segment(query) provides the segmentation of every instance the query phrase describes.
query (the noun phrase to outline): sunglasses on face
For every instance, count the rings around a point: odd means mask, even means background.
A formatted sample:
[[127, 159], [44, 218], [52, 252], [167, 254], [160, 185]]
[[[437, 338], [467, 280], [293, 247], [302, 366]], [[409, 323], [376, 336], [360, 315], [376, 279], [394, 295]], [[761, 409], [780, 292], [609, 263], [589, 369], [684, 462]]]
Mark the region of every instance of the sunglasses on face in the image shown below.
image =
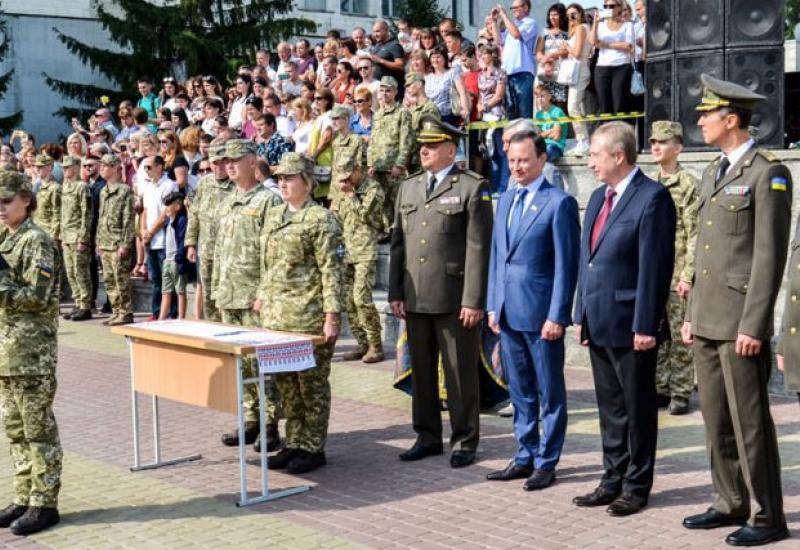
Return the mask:
[[355, 102], [353, 103], [358, 104], [362, 104], [368, 102], [364, 99], [357, 99], [353, 101]]
[[167, 77], [162, 80], [162, 82], [165, 84], [173, 84], [177, 81], [173, 78], [171, 77]]
[[360, 71], [364, 71], [369, 70], [370, 67], [368, 66], [360, 66], [362, 67], [358, 67], [359, 72]]
[[326, 98], [319, 96], [315, 96], [314, 99], [316, 101], [325, 101], [326, 99]]
[[169, 140], [159, 140], [159, 144], [166, 145], [164, 144], [169, 144], [172, 142]]
[[211, 168], [207, 167], [203, 168], [202, 166], [199, 170], [199, 173], [204, 174], [210, 173], [212, 170]]

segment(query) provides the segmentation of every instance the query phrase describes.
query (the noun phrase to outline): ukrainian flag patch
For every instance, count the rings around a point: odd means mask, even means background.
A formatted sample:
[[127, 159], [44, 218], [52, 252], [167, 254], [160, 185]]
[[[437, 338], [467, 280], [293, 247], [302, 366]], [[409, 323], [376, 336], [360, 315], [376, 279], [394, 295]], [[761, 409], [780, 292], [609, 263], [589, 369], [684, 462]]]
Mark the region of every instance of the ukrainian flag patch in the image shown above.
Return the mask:
[[490, 192], [481, 192], [481, 196], [480, 197], [482, 201], [484, 201], [491, 202], [492, 198], [492, 197]]
[[779, 177], [775, 177], [771, 179], [771, 189], [778, 191], [787, 191], [787, 179]]
[[44, 266], [39, 266], [39, 274], [44, 277], [48, 278], [48, 279], [52, 277], [52, 269], [48, 267]]

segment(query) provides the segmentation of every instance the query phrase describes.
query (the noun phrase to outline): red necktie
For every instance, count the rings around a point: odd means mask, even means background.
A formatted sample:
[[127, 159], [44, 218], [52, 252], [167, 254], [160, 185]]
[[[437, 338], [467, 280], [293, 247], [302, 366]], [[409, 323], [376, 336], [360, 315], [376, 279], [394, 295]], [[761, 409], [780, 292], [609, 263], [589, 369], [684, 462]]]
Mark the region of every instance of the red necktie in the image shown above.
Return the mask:
[[607, 188], [605, 201], [594, 223], [591, 235], [591, 252], [595, 251], [597, 242], [602, 232], [607, 220], [611, 213], [613, 204], [613, 199], [617, 193], [611, 188]]

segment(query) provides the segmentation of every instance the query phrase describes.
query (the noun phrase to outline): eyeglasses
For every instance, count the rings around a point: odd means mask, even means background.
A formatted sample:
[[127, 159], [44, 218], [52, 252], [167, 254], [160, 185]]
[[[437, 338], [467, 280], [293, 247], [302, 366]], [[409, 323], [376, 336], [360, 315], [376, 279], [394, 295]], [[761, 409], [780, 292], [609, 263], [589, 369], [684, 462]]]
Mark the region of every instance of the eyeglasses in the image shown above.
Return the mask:
[[202, 168], [202, 167], [197, 171], [201, 174], [206, 174], [212, 172], [212, 169], [207, 167], [206, 168]]

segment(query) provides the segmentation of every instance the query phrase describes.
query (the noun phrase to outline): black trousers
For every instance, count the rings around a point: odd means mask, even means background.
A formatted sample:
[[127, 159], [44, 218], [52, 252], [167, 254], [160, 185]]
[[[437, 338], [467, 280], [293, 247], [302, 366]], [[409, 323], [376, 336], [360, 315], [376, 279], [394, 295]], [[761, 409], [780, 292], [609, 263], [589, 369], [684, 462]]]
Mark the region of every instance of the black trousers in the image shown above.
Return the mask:
[[628, 63], [620, 66], [596, 66], [594, 70], [594, 82], [600, 113], [612, 113], [629, 112], [631, 103], [630, 94], [632, 66]]
[[655, 381], [657, 348], [642, 352], [635, 351], [631, 348], [603, 348], [590, 343], [589, 349], [600, 419], [600, 426], [603, 449], [603, 464], [605, 472], [600, 485], [616, 492], [631, 493], [644, 498], [648, 498], [653, 482], [657, 437], [657, 411]]

